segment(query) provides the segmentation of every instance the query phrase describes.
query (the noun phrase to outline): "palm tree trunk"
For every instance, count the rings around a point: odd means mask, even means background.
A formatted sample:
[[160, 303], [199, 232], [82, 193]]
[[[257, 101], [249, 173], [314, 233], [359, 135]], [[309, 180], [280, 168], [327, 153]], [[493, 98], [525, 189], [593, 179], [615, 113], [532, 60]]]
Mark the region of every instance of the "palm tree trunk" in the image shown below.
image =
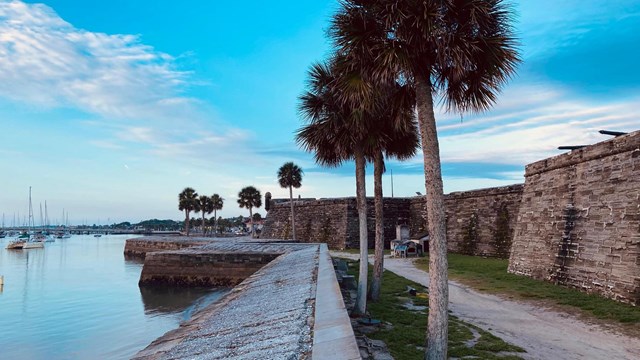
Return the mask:
[[356, 307], [352, 312], [357, 315], [363, 315], [366, 311], [366, 306], [368, 267], [368, 243], [366, 193], [365, 182], [365, 161], [362, 149], [356, 149], [355, 153], [356, 177], [356, 190], [357, 204], [359, 219], [360, 264], [359, 269], [359, 278], [357, 292]]
[[296, 235], [294, 207], [292, 192], [292, 186], [289, 186], [290, 194], [291, 214], [292, 234], [292, 239], [295, 240], [297, 239]]
[[205, 212], [203, 209], [202, 214], [202, 228], [203, 236], [206, 236], [205, 218]]
[[218, 226], [217, 211], [218, 210], [214, 209], [214, 237], [216, 237], [218, 233]]
[[252, 207], [249, 207], [250, 215], [250, 220], [251, 228], [252, 238], [255, 238], [255, 229], [253, 221], [252, 211]]
[[189, 236], [189, 232], [190, 228], [189, 223], [190, 225], [189, 211], [185, 211], [186, 216], [185, 220], [186, 236]]
[[375, 302], [379, 299], [382, 280], [384, 253], [384, 226], [383, 203], [382, 177], [384, 166], [384, 161], [382, 152], [380, 151], [375, 154], [374, 165], [374, 196], [375, 218], [375, 256], [372, 281], [371, 286], [371, 300]]
[[422, 144], [427, 201], [426, 205], [429, 237], [429, 308], [427, 338], [426, 359], [447, 359], [448, 320], [448, 269], [445, 216], [443, 198], [443, 188], [440, 158], [436, 124], [433, 107], [432, 88], [428, 73], [415, 76], [419, 128]]

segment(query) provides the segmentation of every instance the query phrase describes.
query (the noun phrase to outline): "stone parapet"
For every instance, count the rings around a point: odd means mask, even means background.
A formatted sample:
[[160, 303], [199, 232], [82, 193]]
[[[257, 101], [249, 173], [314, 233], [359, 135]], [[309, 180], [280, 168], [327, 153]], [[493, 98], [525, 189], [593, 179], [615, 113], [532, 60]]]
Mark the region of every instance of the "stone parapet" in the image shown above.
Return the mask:
[[510, 259], [509, 271], [599, 294], [624, 302], [638, 305], [640, 298], [640, 132], [635, 132], [532, 164], [527, 167], [522, 202], [518, 216]]
[[189, 249], [190, 248], [205, 245], [214, 241], [210, 238], [177, 237], [147, 236], [147, 237], [127, 239], [125, 245], [124, 254], [128, 257], [132, 257], [145, 258], [146, 253], [150, 252]]

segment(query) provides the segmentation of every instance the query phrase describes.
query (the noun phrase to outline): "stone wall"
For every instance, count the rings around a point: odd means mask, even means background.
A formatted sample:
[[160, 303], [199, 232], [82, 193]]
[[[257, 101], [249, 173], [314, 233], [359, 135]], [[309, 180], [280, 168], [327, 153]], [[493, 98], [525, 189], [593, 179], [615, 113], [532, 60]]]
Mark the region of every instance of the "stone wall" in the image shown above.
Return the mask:
[[[296, 211], [296, 227], [298, 240], [302, 242], [317, 243], [327, 243], [331, 249], [357, 248], [359, 243], [358, 237], [359, 235], [357, 207], [355, 198], [335, 198], [309, 201], [294, 201]], [[273, 204], [267, 215], [261, 238], [291, 239], [290, 202], [279, 202]], [[399, 221], [403, 223], [408, 223], [410, 218], [409, 199], [403, 198], [385, 198], [384, 203], [385, 224], [385, 241], [388, 247], [389, 241], [395, 238], [395, 227]], [[368, 216], [369, 246], [373, 248], [375, 241], [375, 219], [373, 198], [367, 198]]]
[[[448, 251], [455, 253], [507, 258], [509, 254], [511, 240], [515, 227], [515, 220], [519, 209], [523, 186], [519, 184], [509, 186], [483, 189], [446, 194], [444, 199], [445, 207]], [[410, 224], [412, 237], [427, 233], [426, 196], [411, 198], [410, 209]]]
[[[445, 194], [445, 203], [448, 220], [447, 227], [449, 250], [453, 252], [464, 252], [462, 246], [464, 235], [472, 215], [476, 214], [478, 235], [473, 239], [474, 249], [470, 254], [479, 255], [508, 257], [510, 240], [513, 233], [515, 216], [518, 212], [522, 185], [511, 186]], [[336, 199], [322, 199], [314, 201], [296, 201], [296, 223], [298, 240], [305, 242], [320, 242], [327, 243], [331, 249], [357, 248], [359, 243], [358, 218], [355, 198], [340, 198]], [[395, 227], [399, 224], [408, 224], [413, 238], [426, 234], [426, 197], [409, 198], [384, 198], [384, 209], [385, 247], [396, 237]], [[290, 238], [290, 204], [287, 202], [275, 203], [267, 215], [265, 226], [261, 238]], [[509, 243], [503, 251], [496, 251], [495, 241], [498, 228], [498, 215], [506, 213], [505, 237]], [[375, 237], [375, 215], [373, 198], [368, 198], [368, 214], [369, 248], [374, 247]]]
[[125, 244], [124, 253], [125, 257], [130, 257], [145, 258], [146, 253], [158, 251], [179, 250], [200, 246], [210, 243], [211, 239], [184, 237], [180, 238], [172, 237], [152, 237], [148, 236], [139, 238], [127, 239]]
[[159, 252], [151, 252], [146, 254], [144, 266], [139, 281], [139, 285], [164, 286], [168, 285], [175, 286], [200, 286], [204, 287], [217, 286], [231, 287], [238, 284], [281, 254], [277, 253], [248, 252], [238, 253], [209, 253], [202, 251], [195, 254], [191, 251], [163, 251]]
[[614, 299], [634, 304], [639, 304], [640, 291], [640, 131], [626, 135], [528, 165], [525, 174], [525, 186], [515, 232], [508, 271], [577, 288], [587, 292], [595, 292]]

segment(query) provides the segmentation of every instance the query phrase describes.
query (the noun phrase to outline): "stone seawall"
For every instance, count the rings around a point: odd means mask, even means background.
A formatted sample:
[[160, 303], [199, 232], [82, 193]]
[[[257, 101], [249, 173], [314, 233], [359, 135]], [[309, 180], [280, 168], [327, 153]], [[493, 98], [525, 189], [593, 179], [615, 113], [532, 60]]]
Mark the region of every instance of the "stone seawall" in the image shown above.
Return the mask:
[[198, 358], [217, 359], [360, 359], [359, 351], [336, 279], [326, 244], [299, 244], [274, 241], [265, 242], [244, 239], [230, 242], [213, 242], [186, 250], [147, 253], [141, 281], [151, 272], [157, 273], [161, 284], [197, 285], [218, 285], [221, 279], [230, 279], [224, 286], [239, 284], [218, 301], [201, 310], [177, 329], [168, 332], [135, 355], [133, 359], [194, 359]]
[[177, 286], [228, 287], [235, 286], [281, 254], [241, 252], [243, 253], [209, 253], [196, 250], [184, 250], [182, 251], [167, 251], [147, 253], [139, 282], [140, 286], [155, 286], [162, 285]]
[[203, 238], [179, 237], [158, 237], [160, 236], [151, 237], [147, 236], [147, 237], [127, 239], [125, 244], [124, 255], [128, 257], [132, 257], [145, 258], [146, 253], [161, 251], [180, 250], [205, 245], [210, 243], [214, 240]]
[[547, 280], [637, 305], [640, 299], [640, 131], [626, 135], [528, 165], [525, 174], [526, 181], [513, 242], [509, 268], [510, 272]]

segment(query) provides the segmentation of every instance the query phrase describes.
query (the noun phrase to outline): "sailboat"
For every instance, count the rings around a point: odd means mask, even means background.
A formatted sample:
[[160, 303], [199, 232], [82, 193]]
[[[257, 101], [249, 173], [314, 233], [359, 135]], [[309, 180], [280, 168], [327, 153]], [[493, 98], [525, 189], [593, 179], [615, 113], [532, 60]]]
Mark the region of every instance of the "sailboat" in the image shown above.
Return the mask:
[[6, 248], [9, 249], [23, 249], [44, 248], [44, 241], [37, 241], [34, 237], [32, 227], [34, 221], [33, 216], [33, 211], [31, 199], [31, 187], [29, 187], [29, 233], [21, 235], [13, 241], [8, 244]]
[[5, 224], [5, 215], [3, 212], [2, 219], [2, 228], [0, 230], [0, 239], [6, 237], [6, 234], [4, 230]]

